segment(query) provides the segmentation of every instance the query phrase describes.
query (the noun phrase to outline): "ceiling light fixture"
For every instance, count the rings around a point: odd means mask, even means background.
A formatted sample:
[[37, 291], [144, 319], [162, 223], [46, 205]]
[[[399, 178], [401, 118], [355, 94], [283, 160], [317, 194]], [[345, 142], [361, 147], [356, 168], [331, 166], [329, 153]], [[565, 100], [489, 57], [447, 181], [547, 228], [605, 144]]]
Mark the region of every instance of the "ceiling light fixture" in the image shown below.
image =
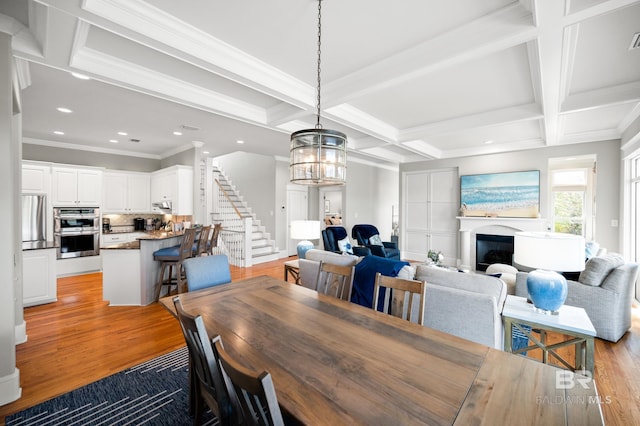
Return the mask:
[[318, 0], [318, 24], [317, 47], [317, 73], [316, 126], [312, 129], [299, 130], [291, 134], [290, 155], [290, 179], [292, 183], [316, 186], [343, 185], [346, 181], [346, 156], [347, 138], [345, 134], [339, 131], [323, 129], [320, 123], [321, 111], [321, 66], [321, 4], [322, 0]]
[[114, 139], [110, 139], [109, 142], [112, 143], [118, 143], [119, 141]]
[[58, 106], [57, 111], [64, 113], [72, 113], [72, 110], [69, 109], [64, 107], [59, 107]]
[[174, 130], [173, 135], [180, 136], [182, 135], [182, 132], [176, 131], [175, 132]]
[[236, 143], [239, 144], [244, 144], [244, 141], [242, 140], [237, 140]]
[[53, 133], [57, 135], [64, 135], [64, 132], [60, 131], [54, 131]]
[[129, 134], [126, 132], [120, 131], [118, 132], [117, 133], [117, 134], [122, 136], [126, 136]]

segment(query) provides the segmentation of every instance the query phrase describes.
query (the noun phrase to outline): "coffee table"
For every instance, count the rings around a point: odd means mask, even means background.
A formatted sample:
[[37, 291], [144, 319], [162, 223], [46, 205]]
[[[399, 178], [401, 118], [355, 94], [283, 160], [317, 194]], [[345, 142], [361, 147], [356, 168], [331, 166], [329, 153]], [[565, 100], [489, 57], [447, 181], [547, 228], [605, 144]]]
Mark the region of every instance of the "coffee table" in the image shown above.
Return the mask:
[[[577, 372], [588, 370], [593, 376], [594, 368], [594, 338], [596, 331], [584, 308], [562, 305], [557, 315], [549, 315], [535, 311], [533, 305], [527, 302], [526, 298], [508, 295], [502, 313], [504, 325], [504, 351], [514, 353], [522, 353], [539, 347], [542, 351], [542, 363], [548, 363], [550, 355], [557, 360], [565, 367]], [[512, 332], [514, 327], [521, 331], [534, 344], [516, 350], [512, 350]], [[575, 365], [572, 365], [558, 354], [555, 349], [575, 344]], [[568, 336], [567, 340], [551, 344], [546, 343], [546, 331], [556, 332]], [[533, 333], [532, 329], [539, 331], [539, 336]], [[532, 328], [521, 327], [526, 325]]]

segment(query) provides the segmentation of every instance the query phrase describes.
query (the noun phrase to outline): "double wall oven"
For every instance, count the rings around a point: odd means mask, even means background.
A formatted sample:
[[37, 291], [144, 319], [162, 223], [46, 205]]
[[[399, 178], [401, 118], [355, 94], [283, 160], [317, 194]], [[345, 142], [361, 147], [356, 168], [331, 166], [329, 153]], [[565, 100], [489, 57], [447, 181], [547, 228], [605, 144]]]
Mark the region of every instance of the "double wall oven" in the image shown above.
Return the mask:
[[57, 258], [60, 259], [99, 255], [100, 233], [100, 212], [98, 207], [56, 207], [54, 210], [54, 237], [57, 247]]

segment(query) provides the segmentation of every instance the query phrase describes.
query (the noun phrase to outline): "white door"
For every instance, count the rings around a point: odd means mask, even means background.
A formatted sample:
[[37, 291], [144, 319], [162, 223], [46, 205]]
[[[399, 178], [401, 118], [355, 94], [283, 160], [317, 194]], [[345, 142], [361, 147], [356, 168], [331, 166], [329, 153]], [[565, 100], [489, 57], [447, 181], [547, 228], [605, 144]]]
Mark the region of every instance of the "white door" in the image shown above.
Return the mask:
[[[308, 189], [306, 186], [290, 184], [292, 185], [287, 185], [287, 203], [286, 207], [287, 215], [287, 253], [289, 257], [297, 254], [296, 248], [299, 241], [297, 240], [293, 240], [289, 238], [291, 222], [295, 220], [308, 220]], [[317, 245], [317, 242], [311, 241]]]

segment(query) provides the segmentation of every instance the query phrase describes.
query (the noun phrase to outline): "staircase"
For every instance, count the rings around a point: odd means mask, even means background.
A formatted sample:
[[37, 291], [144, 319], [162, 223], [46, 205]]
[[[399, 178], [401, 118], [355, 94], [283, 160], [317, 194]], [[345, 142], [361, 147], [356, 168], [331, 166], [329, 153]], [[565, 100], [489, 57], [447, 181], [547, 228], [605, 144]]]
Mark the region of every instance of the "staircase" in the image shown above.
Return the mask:
[[[213, 166], [213, 173], [216, 183], [214, 186], [214, 192], [218, 192], [217, 196], [214, 196], [214, 206], [212, 214], [212, 222], [217, 223], [221, 223], [223, 230], [240, 232], [244, 231], [244, 227], [246, 222], [245, 218], [251, 218], [251, 226], [250, 259], [246, 259], [246, 262], [240, 262], [248, 266], [255, 264], [262, 263], [279, 259], [278, 250], [266, 229], [260, 222], [230, 180], [220, 168]], [[225, 233], [221, 231], [221, 239], [225, 243]]]

